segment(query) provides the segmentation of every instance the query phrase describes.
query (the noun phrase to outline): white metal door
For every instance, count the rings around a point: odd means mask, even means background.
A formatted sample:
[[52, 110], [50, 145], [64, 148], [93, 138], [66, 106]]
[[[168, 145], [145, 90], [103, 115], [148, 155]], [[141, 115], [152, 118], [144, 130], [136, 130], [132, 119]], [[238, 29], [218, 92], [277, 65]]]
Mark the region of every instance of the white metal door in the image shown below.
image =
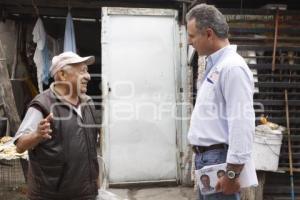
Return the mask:
[[149, 9], [111, 8], [103, 8], [102, 21], [102, 73], [103, 77], [102, 86], [104, 96], [105, 122], [104, 130], [105, 146], [103, 150], [106, 163], [108, 167], [110, 183], [116, 183], [178, 180], [176, 129], [176, 69], [178, 64], [179, 48], [177, 36], [178, 32], [178, 26], [175, 18], [177, 14], [175, 10]]

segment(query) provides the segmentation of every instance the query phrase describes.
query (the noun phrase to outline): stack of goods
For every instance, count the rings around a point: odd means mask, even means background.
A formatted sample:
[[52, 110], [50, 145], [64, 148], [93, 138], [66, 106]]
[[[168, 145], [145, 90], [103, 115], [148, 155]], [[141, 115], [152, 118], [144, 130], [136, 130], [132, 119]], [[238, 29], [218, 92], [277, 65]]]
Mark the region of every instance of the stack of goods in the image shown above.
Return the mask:
[[0, 139], [0, 159], [9, 160], [21, 158], [26, 159], [28, 159], [28, 155], [27, 151], [26, 151], [22, 153], [17, 153], [16, 148], [16, 147], [13, 142], [13, 138], [9, 136], [5, 136]]

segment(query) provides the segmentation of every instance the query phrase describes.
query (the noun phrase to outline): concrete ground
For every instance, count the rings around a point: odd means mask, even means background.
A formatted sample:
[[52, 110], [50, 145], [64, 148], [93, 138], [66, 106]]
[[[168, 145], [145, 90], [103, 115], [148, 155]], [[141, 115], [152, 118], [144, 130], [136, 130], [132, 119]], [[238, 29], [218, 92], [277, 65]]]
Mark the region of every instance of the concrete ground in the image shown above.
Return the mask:
[[[96, 199], [99, 200], [196, 200], [196, 193], [192, 187], [184, 187], [179, 186], [175, 187], [169, 187], [147, 188], [141, 188], [119, 189], [108, 189], [108, 191], [116, 195], [121, 198], [104, 198]], [[21, 187], [11, 190], [5, 190], [0, 187], [0, 199], [15, 200], [27, 200], [26, 195], [26, 186]]]
[[109, 189], [107, 190], [117, 195], [122, 198], [122, 200], [128, 199], [129, 200], [196, 200], [196, 193], [192, 187], [184, 187], [179, 186], [175, 187], [170, 187], [148, 188], [142, 188], [120, 189]]

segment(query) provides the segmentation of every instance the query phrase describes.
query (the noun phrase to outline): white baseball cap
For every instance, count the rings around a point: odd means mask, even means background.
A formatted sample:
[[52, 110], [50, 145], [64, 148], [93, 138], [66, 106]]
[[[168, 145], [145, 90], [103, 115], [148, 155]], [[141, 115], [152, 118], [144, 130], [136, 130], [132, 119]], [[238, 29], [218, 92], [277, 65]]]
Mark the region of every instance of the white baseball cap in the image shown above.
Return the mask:
[[52, 64], [50, 68], [50, 73], [52, 77], [62, 68], [67, 65], [81, 63], [85, 63], [86, 65], [90, 65], [94, 63], [95, 61], [95, 57], [93, 56], [81, 57], [75, 53], [71, 52], [65, 52], [53, 57], [52, 62]]

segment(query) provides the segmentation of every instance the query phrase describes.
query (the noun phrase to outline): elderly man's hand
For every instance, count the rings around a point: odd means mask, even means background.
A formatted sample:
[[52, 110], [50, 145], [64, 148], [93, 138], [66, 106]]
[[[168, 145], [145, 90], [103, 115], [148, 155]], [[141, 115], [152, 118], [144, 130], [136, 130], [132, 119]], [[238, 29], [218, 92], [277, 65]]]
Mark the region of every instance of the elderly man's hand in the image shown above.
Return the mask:
[[240, 191], [240, 187], [239, 178], [236, 178], [232, 180], [230, 179], [225, 175], [219, 179], [215, 188], [217, 192], [221, 192], [226, 195], [228, 195], [236, 193]]
[[42, 140], [43, 139], [50, 139], [53, 137], [50, 135], [52, 132], [52, 130], [50, 126], [51, 124], [51, 122], [53, 118], [53, 114], [51, 112], [47, 117], [40, 121], [40, 123], [38, 125], [36, 133], [38, 138]]

